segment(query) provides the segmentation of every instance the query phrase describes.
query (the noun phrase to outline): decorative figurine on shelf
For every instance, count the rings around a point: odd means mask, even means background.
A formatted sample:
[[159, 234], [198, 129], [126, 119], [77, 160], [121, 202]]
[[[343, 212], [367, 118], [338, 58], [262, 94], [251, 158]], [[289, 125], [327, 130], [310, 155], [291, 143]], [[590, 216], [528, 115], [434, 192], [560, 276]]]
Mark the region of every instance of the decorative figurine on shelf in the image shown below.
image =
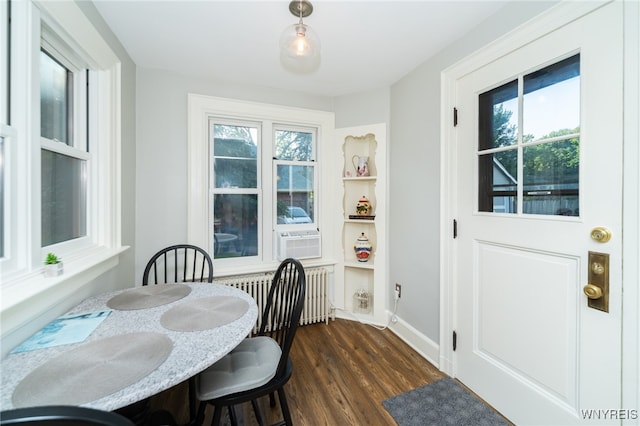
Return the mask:
[[363, 195], [358, 202], [356, 206], [356, 210], [357, 214], [362, 216], [366, 216], [370, 215], [371, 210], [371, 206], [369, 201], [367, 197]]
[[354, 312], [359, 313], [370, 313], [370, 295], [368, 291], [363, 288], [359, 288], [354, 294]]
[[369, 176], [368, 160], [368, 156], [362, 156], [354, 155], [352, 158], [352, 162], [356, 170], [356, 177], [364, 177]]
[[359, 262], [368, 262], [372, 249], [372, 245], [367, 237], [363, 231], [360, 237], [358, 237], [354, 246], [355, 253], [357, 258]]

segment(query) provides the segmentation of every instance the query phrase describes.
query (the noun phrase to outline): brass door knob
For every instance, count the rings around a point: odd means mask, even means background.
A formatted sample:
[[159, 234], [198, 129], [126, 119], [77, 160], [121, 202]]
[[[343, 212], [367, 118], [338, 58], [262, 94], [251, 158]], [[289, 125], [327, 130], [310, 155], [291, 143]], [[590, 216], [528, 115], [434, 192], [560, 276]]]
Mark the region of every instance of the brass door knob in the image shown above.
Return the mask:
[[593, 229], [592, 230], [590, 235], [593, 240], [601, 243], [605, 243], [609, 241], [611, 239], [612, 235], [611, 231], [608, 228], [600, 226]]
[[603, 296], [603, 292], [601, 288], [595, 285], [591, 284], [586, 284], [588, 285], [584, 286], [583, 290], [586, 296], [590, 299], [598, 299], [602, 297]]

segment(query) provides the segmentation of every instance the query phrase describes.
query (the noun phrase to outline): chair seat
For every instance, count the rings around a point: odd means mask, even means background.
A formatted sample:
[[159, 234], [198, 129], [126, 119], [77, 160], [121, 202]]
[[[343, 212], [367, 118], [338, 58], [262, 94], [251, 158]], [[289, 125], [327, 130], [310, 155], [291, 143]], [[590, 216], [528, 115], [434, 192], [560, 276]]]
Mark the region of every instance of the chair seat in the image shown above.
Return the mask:
[[242, 341], [235, 349], [197, 376], [196, 383], [197, 399], [205, 401], [259, 387], [269, 382], [276, 374], [281, 355], [281, 349], [277, 342], [268, 336], [259, 336], [252, 338], [248, 338]]

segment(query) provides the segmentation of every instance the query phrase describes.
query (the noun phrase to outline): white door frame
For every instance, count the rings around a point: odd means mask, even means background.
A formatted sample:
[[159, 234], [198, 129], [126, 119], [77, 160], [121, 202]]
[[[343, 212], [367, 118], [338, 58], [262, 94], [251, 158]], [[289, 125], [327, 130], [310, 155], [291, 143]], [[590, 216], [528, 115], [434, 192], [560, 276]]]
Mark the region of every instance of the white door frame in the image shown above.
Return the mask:
[[[441, 85], [441, 164], [440, 213], [441, 221], [440, 256], [440, 369], [453, 377], [457, 376], [453, 347], [454, 319], [456, 315], [456, 297], [454, 285], [456, 278], [453, 231], [453, 221], [456, 217], [456, 158], [453, 119], [456, 95], [455, 86], [457, 80], [482, 65], [496, 59], [521, 46], [592, 11], [602, 4], [598, 2], [563, 2], [505, 35], [489, 45], [443, 71]], [[622, 408], [640, 410], [640, 285], [640, 210], [640, 125], [637, 120], [640, 113], [640, 90], [639, 83], [640, 67], [638, 53], [640, 46], [640, 3], [635, 0], [624, 0], [624, 65], [623, 192], [623, 341]], [[626, 420], [623, 424], [640, 424], [640, 418]]]

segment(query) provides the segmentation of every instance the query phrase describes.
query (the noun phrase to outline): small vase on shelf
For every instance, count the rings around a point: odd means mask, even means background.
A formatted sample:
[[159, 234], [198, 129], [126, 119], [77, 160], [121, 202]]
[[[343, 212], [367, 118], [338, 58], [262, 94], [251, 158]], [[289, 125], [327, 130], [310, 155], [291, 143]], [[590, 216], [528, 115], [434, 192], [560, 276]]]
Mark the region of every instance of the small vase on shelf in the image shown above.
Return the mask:
[[356, 177], [366, 177], [370, 176], [369, 169], [368, 161], [368, 157], [355, 155], [352, 158], [352, 162], [354, 166], [356, 174]]
[[356, 206], [356, 211], [358, 215], [363, 216], [369, 216], [371, 211], [371, 206], [369, 201], [367, 197], [363, 195], [358, 202]]
[[359, 288], [354, 294], [354, 312], [359, 313], [365, 313], [365, 314], [370, 312], [370, 295], [368, 291], [363, 288]]
[[355, 254], [359, 262], [368, 262], [372, 249], [372, 245], [367, 237], [363, 231], [360, 237], [358, 237], [354, 245]]

